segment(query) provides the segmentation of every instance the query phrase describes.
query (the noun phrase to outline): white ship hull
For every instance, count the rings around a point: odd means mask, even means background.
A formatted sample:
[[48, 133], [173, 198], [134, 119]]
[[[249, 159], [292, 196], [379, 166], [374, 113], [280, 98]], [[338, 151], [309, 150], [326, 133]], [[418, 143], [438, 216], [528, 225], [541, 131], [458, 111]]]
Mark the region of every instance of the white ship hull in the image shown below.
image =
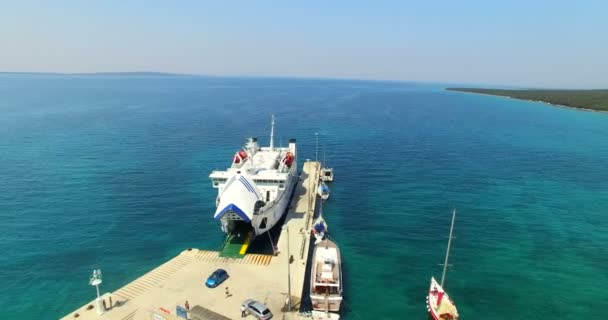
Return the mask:
[[[284, 214], [285, 214], [298, 178], [295, 165], [297, 164], [294, 162], [293, 175], [287, 179], [284, 192], [281, 192], [277, 199], [270, 204], [261, 209], [259, 214], [253, 214], [253, 217], [249, 223], [249, 226], [254, 230], [253, 237], [255, 237], [268, 231], [278, 223]], [[222, 231], [226, 233], [230, 233], [229, 224], [230, 226], [230, 221], [227, 217], [221, 219]], [[266, 219], [265, 227], [260, 227], [264, 225], [263, 220]]]

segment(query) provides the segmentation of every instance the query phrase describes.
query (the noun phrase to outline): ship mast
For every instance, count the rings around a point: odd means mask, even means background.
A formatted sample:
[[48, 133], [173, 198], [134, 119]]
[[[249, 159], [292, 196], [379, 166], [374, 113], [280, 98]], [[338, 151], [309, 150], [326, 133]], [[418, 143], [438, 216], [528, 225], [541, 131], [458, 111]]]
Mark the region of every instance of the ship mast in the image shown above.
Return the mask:
[[448, 265], [448, 261], [449, 253], [450, 250], [453, 231], [454, 222], [455, 220], [456, 211], [454, 208], [453, 212], [450, 230], [446, 252], [445, 260], [443, 266], [443, 271], [441, 279], [441, 284], [440, 282], [441, 287], [443, 287]]
[[270, 150], [273, 151], [274, 151], [274, 125], [275, 123], [274, 118], [274, 114], [271, 114], [271, 125], [270, 142]]

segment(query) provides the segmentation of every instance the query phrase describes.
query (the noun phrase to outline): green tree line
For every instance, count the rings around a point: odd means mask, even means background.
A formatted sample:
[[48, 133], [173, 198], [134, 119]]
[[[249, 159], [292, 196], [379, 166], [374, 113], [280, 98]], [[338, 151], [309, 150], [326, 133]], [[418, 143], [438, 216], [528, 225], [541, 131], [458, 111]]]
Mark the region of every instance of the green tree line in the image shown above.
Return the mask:
[[577, 108], [589, 109], [603, 111], [608, 111], [608, 89], [586, 90], [535, 90], [537, 89], [523, 90], [491, 89], [469, 88], [446, 88], [446, 90], [467, 92], [492, 95], [509, 97], [519, 99], [535, 101], [540, 101], [552, 104], [560, 105]]

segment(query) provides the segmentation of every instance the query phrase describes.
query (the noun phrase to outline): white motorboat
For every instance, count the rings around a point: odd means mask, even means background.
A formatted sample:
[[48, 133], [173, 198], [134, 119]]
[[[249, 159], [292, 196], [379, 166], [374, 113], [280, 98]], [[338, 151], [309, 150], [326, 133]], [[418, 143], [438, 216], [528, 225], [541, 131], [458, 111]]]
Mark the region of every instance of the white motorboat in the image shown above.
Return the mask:
[[313, 253], [310, 294], [313, 310], [328, 312], [338, 312], [340, 308], [343, 299], [342, 292], [343, 285], [342, 281], [341, 260], [339, 248], [333, 241], [326, 239], [315, 245]]

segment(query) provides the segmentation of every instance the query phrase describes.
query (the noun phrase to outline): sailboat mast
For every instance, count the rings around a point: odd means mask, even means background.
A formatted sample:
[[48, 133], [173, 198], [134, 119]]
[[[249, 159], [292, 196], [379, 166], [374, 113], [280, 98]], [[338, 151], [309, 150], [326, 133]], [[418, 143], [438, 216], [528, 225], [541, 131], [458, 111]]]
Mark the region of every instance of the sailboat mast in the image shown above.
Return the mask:
[[270, 150], [273, 151], [274, 151], [274, 124], [275, 126], [274, 114], [271, 114], [271, 125], [270, 142]]
[[325, 148], [323, 148], [323, 162], [321, 163], [325, 164], [326, 160], [325, 155]]
[[452, 237], [456, 211], [454, 208], [453, 212], [450, 230], [446, 252], [445, 260], [443, 266], [443, 271], [441, 279], [441, 284], [440, 282], [441, 287], [443, 287], [448, 265], [448, 261], [451, 244]]

